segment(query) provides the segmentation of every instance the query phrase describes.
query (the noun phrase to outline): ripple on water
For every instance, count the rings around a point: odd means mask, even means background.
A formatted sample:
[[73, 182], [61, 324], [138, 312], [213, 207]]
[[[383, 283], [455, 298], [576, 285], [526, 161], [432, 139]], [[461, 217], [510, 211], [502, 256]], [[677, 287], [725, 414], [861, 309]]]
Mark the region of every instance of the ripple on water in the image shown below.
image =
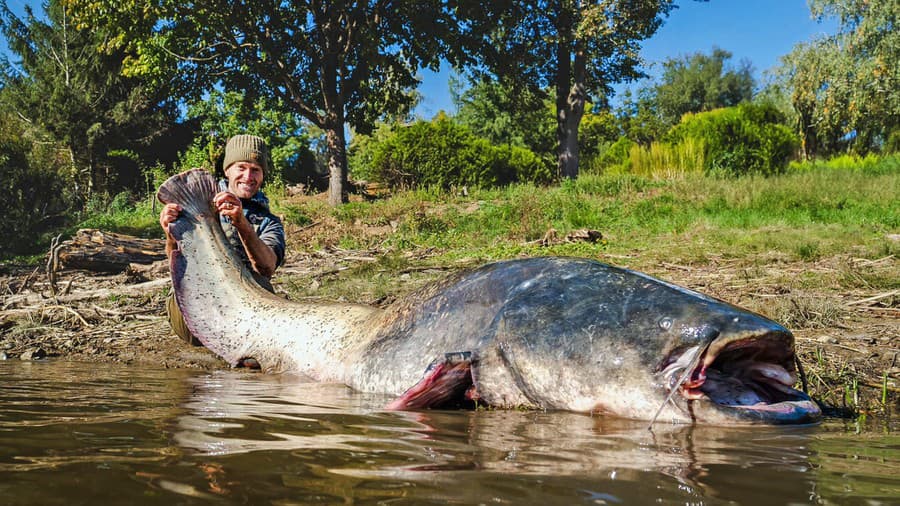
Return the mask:
[[311, 383], [300, 378], [227, 371], [214, 372], [174, 371], [90, 364], [1, 362], [0, 367], [0, 492], [12, 504], [71, 504], [73, 498], [90, 498], [90, 503], [208, 503], [212, 497], [240, 503], [284, 503], [529, 504], [616, 504], [620, 503], [705, 504], [888, 504], [900, 496], [900, 456], [896, 428], [884, 423], [860, 428], [832, 421], [818, 426], [741, 428], [656, 425], [652, 433], [640, 422], [567, 413], [483, 410], [402, 412], [384, 412], [385, 397], [355, 393], [340, 385]]

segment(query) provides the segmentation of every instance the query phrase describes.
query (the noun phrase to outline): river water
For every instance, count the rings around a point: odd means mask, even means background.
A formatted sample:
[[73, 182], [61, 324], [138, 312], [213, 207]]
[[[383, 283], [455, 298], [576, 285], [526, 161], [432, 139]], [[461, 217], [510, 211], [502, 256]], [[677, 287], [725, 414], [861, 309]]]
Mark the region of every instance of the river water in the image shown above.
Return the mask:
[[581, 504], [900, 504], [900, 427], [890, 422], [831, 420], [817, 426], [736, 428], [658, 425], [648, 432], [646, 423], [562, 412], [476, 411], [384, 412], [382, 397], [356, 393], [338, 385], [315, 384], [296, 377], [226, 371], [202, 372], [76, 363], [0, 361], [0, 505], [215, 504], [534, 504], [543, 506]]

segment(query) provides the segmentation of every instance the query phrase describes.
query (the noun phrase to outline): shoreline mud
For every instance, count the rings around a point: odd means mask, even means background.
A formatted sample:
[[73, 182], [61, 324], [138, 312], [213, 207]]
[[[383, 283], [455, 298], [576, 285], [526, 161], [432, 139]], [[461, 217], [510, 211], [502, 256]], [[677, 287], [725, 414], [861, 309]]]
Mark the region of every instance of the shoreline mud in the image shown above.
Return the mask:
[[[651, 274], [770, 316], [792, 329], [810, 393], [834, 413], [891, 416], [900, 409], [900, 315], [897, 308], [898, 290], [873, 293], [841, 293], [820, 287], [787, 294], [777, 280], [814, 269], [830, 269], [846, 263], [847, 259], [834, 259], [814, 265], [781, 262], [750, 272], [745, 266], [713, 263], [701, 266], [657, 265]], [[77, 270], [63, 270], [55, 273], [54, 288], [40, 270], [9, 267], [0, 276], [0, 287], [5, 293], [0, 314], [0, 360], [58, 360], [130, 364], [151, 367], [199, 369], [203, 370], [228, 369], [228, 365], [203, 347], [190, 346], [171, 333], [163, 307], [170, 285], [164, 260], [148, 266], [136, 266], [116, 275]], [[316, 298], [297, 293], [297, 286], [314, 291], [322, 279], [353, 272], [353, 264], [372, 262], [364, 253], [352, 254], [295, 254], [275, 278], [276, 291], [287, 298]], [[408, 274], [396, 275], [397, 295], [386, 297], [363, 290], [354, 301], [380, 306], [430, 280], [448, 273], [445, 269], [424, 267], [407, 271], [431, 274], [410, 280]], [[898, 259], [887, 258], [881, 267], [895, 270]]]

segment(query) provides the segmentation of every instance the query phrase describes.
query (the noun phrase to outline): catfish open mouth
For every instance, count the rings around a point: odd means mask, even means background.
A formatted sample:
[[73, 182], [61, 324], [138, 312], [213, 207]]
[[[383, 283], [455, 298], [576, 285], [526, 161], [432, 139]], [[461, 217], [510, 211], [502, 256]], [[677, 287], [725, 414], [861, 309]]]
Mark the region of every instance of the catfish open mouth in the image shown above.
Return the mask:
[[[817, 421], [821, 416], [821, 411], [816, 403], [805, 393], [792, 387], [797, 381], [794, 362], [795, 358], [790, 337], [779, 333], [760, 336], [715, 340], [699, 359], [688, 377], [680, 386], [681, 396], [689, 400], [705, 400], [717, 407], [738, 417], [769, 423], [807, 423]], [[687, 366], [682, 359], [669, 365], [664, 372], [670, 380], [670, 386], [676, 388], [671, 379]]]

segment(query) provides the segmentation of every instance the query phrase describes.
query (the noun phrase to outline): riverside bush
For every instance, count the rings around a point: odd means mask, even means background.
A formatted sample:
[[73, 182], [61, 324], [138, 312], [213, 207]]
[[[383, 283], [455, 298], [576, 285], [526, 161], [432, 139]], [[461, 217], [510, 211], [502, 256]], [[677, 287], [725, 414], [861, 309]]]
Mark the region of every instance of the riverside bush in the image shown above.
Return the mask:
[[630, 166], [630, 159], [629, 154], [632, 148], [638, 144], [627, 137], [621, 136], [606, 149], [593, 158], [589, 158], [585, 161], [587, 166], [585, 172], [598, 174], [604, 171], [608, 171], [612, 173], [627, 173]]
[[7, 135], [6, 128], [0, 128], [0, 169], [11, 191], [6, 203], [6, 229], [0, 240], [0, 257], [29, 253], [33, 253], [42, 247], [47, 240], [46, 236], [65, 223], [71, 207], [71, 199], [65, 190], [65, 183], [58, 171], [63, 164], [51, 147], [36, 144], [17, 136]]
[[791, 162], [789, 168], [791, 172], [801, 172], [819, 169], [834, 170], [853, 170], [872, 174], [881, 173], [897, 172], [897, 168], [900, 167], [900, 154], [894, 155], [880, 156], [871, 153], [861, 157], [857, 155], [847, 154], [838, 156], [825, 160], [813, 160], [798, 162]]
[[785, 124], [783, 114], [770, 104], [743, 103], [737, 106], [699, 113], [688, 113], [682, 118], [681, 122], [669, 131], [664, 140], [672, 144], [680, 144], [692, 141], [704, 142], [705, 147], [704, 165], [707, 173], [729, 175], [755, 174], [770, 175], [784, 172], [799, 143], [797, 136]]
[[359, 144], [360, 149], [351, 154], [351, 162], [364, 162], [368, 167], [353, 166], [354, 174], [365, 174], [394, 188], [409, 188], [433, 186], [443, 188], [467, 185], [488, 187], [505, 185], [515, 182], [545, 183], [551, 181], [553, 176], [551, 164], [527, 149], [508, 145], [495, 146], [485, 139], [477, 137], [467, 128], [442, 115], [429, 122], [420, 121], [407, 126], [395, 127], [391, 133]]

